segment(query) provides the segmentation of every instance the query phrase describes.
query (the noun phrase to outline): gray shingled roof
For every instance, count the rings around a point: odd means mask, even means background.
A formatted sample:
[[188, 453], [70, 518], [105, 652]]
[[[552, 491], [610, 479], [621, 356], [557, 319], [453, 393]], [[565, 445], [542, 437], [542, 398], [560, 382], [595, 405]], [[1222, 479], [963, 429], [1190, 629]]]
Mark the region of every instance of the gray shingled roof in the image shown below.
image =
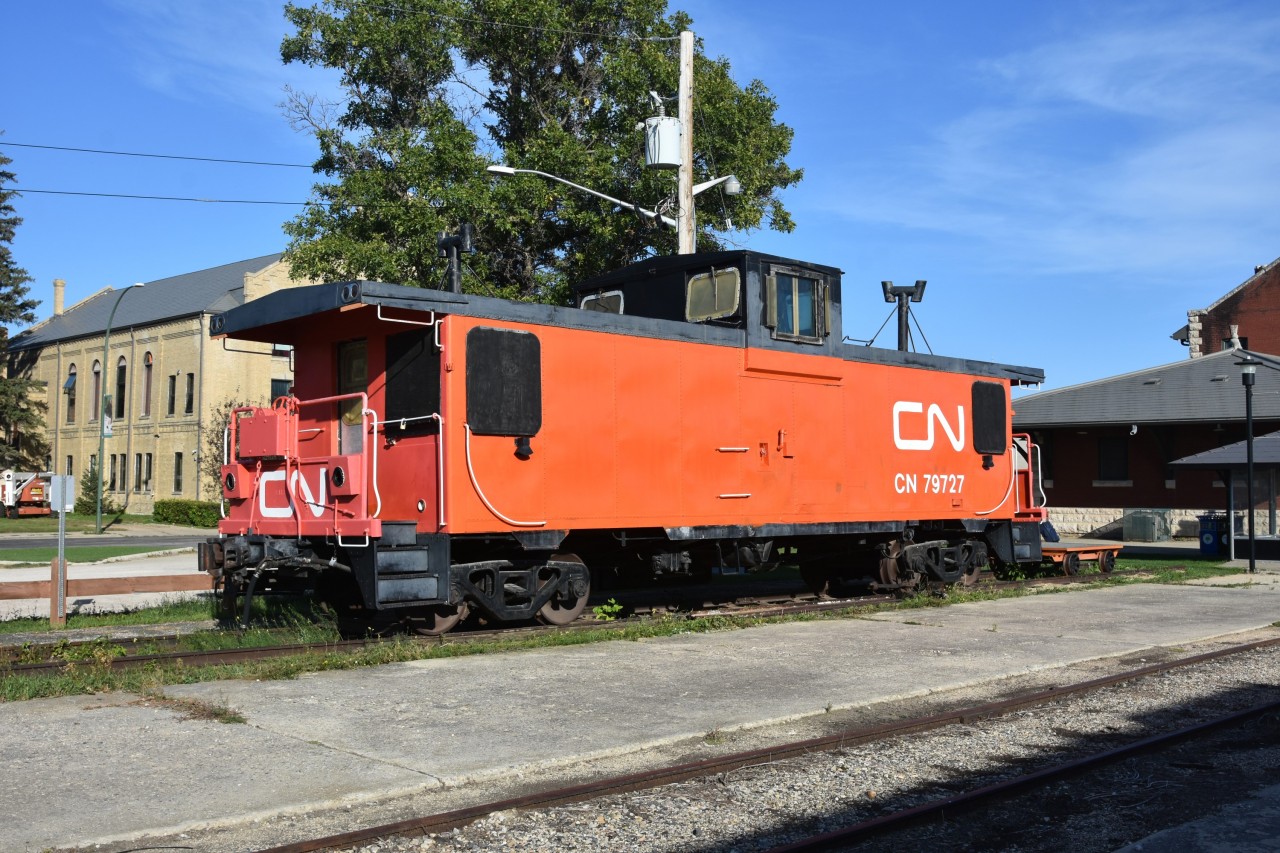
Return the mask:
[[[1247, 441], [1241, 441], [1178, 459], [1170, 464], [1177, 466], [1220, 470], [1247, 467]], [[1268, 468], [1280, 468], [1280, 432], [1274, 432], [1261, 436], [1254, 436], [1254, 459], [1255, 467]]]
[[1254, 393], [1254, 417], [1260, 420], [1280, 419], [1280, 357], [1240, 349], [1225, 351], [1069, 387], [1016, 398], [1014, 425], [1021, 429], [1090, 424], [1139, 424], [1241, 421], [1245, 418], [1245, 397], [1237, 361], [1249, 353], [1264, 363], [1257, 371]]
[[[242, 304], [244, 274], [262, 270], [281, 259], [282, 253], [277, 253], [144, 283], [145, 287], [130, 293], [121, 300], [112, 323], [112, 330], [146, 326], [171, 319], [205, 313], [217, 313]], [[73, 306], [63, 313], [25, 331], [10, 340], [9, 351], [39, 348], [60, 341], [98, 335], [105, 331], [109, 315], [119, 293], [119, 289], [106, 289]]]

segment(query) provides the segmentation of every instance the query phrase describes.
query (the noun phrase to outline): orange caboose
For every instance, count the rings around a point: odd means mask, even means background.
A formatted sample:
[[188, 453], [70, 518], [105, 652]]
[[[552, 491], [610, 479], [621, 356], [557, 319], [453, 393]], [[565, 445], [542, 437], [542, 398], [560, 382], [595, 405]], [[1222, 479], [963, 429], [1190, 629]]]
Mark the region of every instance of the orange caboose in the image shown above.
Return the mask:
[[990, 563], [1039, 562], [1034, 454], [1026, 438], [1011, 435], [1010, 386], [1043, 380], [1035, 369], [844, 344], [842, 337], [840, 270], [747, 251], [649, 259], [578, 286], [578, 307], [555, 307], [370, 282], [352, 282], [283, 290], [213, 319], [212, 334], [294, 346], [295, 393], [266, 407], [245, 407], [232, 418], [222, 484], [226, 512], [217, 537], [200, 548], [201, 567], [223, 580], [229, 599], [247, 590], [307, 584], [352, 607], [398, 613], [426, 631], [445, 630], [473, 606], [495, 619], [567, 621], [583, 610], [593, 572], [699, 575], [716, 569], [767, 567], [784, 551], [816, 589], [864, 577], [882, 588], [957, 581]]

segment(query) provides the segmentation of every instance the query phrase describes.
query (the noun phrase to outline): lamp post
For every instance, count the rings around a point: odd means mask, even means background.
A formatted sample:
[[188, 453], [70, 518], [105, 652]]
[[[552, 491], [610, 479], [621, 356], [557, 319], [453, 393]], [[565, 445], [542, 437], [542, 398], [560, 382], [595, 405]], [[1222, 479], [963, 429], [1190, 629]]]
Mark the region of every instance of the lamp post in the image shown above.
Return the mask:
[[487, 167], [486, 171], [492, 174], [504, 176], [513, 176], [521, 174], [527, 174], [540, 176], [552, 181], [558, 182], [580, 191], [613, 203], [651, 219], [658, 220], [672, 228], [677, 228], [677, 221], [671, 218], [612, 197], [557, 176], [546, 172], [531, 169], [515, 168], [503, 165], [492, 165]]
[[[604, 194], [547, 172], [530, 169], [516, 168], [503, 165], [491, 165], [485, 170], [493, 175], [512, 176], [523, 174], [535, 175], [557, 182], [620, 206], [680, 231], [680, 222], [672, 218]], [[694, 185], [691, 189], [691, 197], [720, 184], [724, 184], [724, 191], [730, 195], [737, 195], [741, 193], [741, 185], [736, 176], [731, 174]], [[682, 221], [693, 222], [693, 215], [691, 210], [686, 216], [682, 214]], [[689, 253], [682, 249], [681, 254]]]
[[1241, 370], [1241, 378], [1245, 393], [1247, 468], [1247, 523], [1249, 547], [1249, 573], [1256, 572], [1255, 524], [1254, 511], [1255, 506], [1254, 483], [1254, 447], [1253, 424], [1253, 392], [1256, 376], [1256, 371], [1261, 361], [1246, 353], [1243, 358], [1235, 363]]
[[105, 330], [102, 361], [100, 394], [97, 402], [99, 409], [99, 439], [97, 465], [96, 502], [96, 533], [101, 534], [103, 530], [102, 519], [102, 494], [104, 486], [104, 449], [107, 418], [106, 406], [110, 333], [116, 312], [124, 296], [132, 289], [145, 286], [142, 282], [123, 288], [117, 297], [109, 314]]

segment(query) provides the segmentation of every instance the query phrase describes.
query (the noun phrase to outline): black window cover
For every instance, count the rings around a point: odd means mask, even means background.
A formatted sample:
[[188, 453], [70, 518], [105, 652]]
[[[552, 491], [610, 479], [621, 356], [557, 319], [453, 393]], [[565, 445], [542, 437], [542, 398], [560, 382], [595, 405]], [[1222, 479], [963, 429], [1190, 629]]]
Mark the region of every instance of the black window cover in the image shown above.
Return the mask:
[[389, 435], [435, 432], [437, 428], [436, 420], [420, 420], [425, 416], [438, 413], [440, 409], [440, 375], [439, 352], [435, 349], [432, 329], [424, 328], [389, 336], [386, 343], [386, 364], [385, 419], [390, 422], [409, 419], [401, 431], [398, 424], [388, 424]]
[[541, 428], [541, 383], [540, 340], [532, 333], [477, 326], [468, 332], [466, 357], [467, 419], [473, 433], [484, 435], [535, 436]]
[[1008, 432], [1006, 416], [1007, 406], [1004, 384], [1000, 383], [978, 381], [973, 383], [972, 391], [973, 445], [975, 452], [982, 454], [1000, 455], [1007, 451]]

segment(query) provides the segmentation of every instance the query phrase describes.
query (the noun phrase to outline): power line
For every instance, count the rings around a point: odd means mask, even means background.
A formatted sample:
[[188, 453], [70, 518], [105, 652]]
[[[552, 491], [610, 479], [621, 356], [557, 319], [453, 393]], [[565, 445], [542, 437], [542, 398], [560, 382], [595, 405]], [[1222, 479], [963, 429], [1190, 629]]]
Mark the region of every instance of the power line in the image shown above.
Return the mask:
[[162, 159], [247, 165], [301, 168], [312, 168], [310, 164], [287, 163], [204, 157], [120, 151], [23, 143], [0, 141], [0, 146], [8, 146], [61, 151]]
[[127, 194], [74, 191], [63, 191], [12, 187], [11, 191], [20, 195], [30, 193], [90, 197], [190, 202], [222, 204], [246, 204], [296, 206], [304, 206], [312, 204], [325, 204], [321, 202], [303, 202], [264, 200], [220, 199]]

